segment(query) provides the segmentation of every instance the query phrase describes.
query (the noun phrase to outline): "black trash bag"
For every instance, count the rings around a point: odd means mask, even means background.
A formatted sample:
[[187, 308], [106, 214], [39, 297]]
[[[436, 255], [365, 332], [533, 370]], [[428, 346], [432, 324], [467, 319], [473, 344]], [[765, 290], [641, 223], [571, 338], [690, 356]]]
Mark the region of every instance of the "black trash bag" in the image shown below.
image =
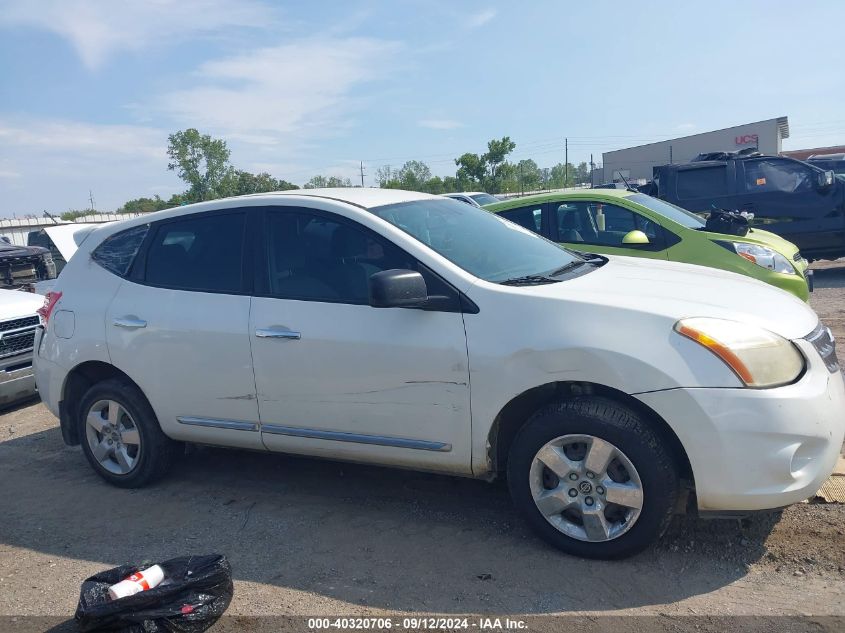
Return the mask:
[[165, 579], [161, 585], [118, 600], [111, 600], [107, 589], [139, 570], [148, 568], [156, 563], [145, 564], [141, 567], [134, 565], [125, 565], [95, 574], [83, 582], [75, 618], [80, 631], [105, 631], [127, 633], [200, 633], [212, 626], [228, 607], [233, 595], [231, 568], [224, 555], [199, 555], [180, 557], [158, 563], [163, 568]]
[[705, 224], [705, 228], [707, 231], [743, 237], [748, 233], [749, 227], [749, 222], [747, 217], [736, 211], [722, 210], [711, 210]]

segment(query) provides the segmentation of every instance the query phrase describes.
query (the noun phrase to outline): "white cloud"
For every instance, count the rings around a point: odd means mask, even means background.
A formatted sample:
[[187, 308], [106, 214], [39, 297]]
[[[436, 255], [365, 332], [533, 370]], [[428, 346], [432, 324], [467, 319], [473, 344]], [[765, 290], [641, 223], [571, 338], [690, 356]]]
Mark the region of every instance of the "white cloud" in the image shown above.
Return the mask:
[[277, 21], [276, 11], [254, 0], [140, 0], [129, 2], [109, 0], [6, 0], [0, 15], [0, 26], [28, 26], [51, 31], [70, 41], [87, 67], [94, 70], [105, 63], [110, 56], [119, 51], [138, 51], [167, 44], [169, 40], [186, 38], [218, 32], [222, 33], [238, 27], [268, 28]]
[[421, 127], [437, 130], [448, 130], [463, 127], [463, 123], [455, 120], [447, 119], [426, 119], [418, 121], [418, 125]]
[[469, 28], [478, 28], [486, 24], [496, 17], [498, 12], [494, 9], [487, 9], [471, 15], [468, 19], [466, 23]]
[[199, 81], [196, 86], [162, 95], [151, 105], [176, 121], [247, 143], [261, 145], [304, 140], [327, 134], [344, 124], [343, 115], [357, 105], [350, 94], [358, 85], [384, 76], [393, 65], [394, 56], [399, 47], [396, 43], [366, 38], [348, 38], [336, 39], [314, 38], [256, 50], [239, 55], [202, 64], [197, 73]]
[[92, 188], [99, 209], [112, 210], [130, 198], [154, 192], [166, 197], [185, 188], [176, 176], [167, 170], [167, 132], [155, 128], [129, 125], [101, 125], [60, 120], [41, 120], [29, 118], [0, 119], [0, 171], [13, 173], [19, 176], [4, 180], [4, 196], [0, 208], [0, 215], [20, 214], [47, 209], [57, 212], [87, 205], [88, 190]]

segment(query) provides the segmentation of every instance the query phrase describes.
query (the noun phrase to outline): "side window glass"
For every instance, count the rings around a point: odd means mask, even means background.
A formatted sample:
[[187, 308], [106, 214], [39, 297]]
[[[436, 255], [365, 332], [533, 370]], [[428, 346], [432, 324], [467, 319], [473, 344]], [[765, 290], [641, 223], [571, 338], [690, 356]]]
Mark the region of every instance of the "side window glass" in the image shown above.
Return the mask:
[[700, 167], [689, 169], [679, 169], [677, 173], [677, 197], [681, 200], [725, 196], [729, 194], [726, 164], [710, 167]]
[[745, 174], [745, 190], [750, 193], [773, 192], [798, 193], [813, 190], [813, 170], [791, 161], [773, 159], [775, 160], [749, 160], [744, 162]]
[[377, 237], [362, 227], [305, 212], [282, 212], [269, 213], [267, 227], [268, 285], [271, 295], [278, 298], [361, 304], [369, 304], [369, 277], [374, 273], [390, 269], [415, 269], [416, 262], [399, 248]]
[[145, 281], [149, 284], [169, 288], [208, 292], [235, 293], [242, 290], [242, 272], [245, 213], [232, 213], [200, 216], [159, 224], [146, 255]]
[[121, 232], [107, 238], [91, 253], [91, 258], [105, 269], [121, 277], [125, 277], [149, 229], [149, 225], [142, 225]]
[[542, 232], [542, 207], [539, 205], [534, 205], [500, 212], [499, 215], [521, 226], [539, 234]]
[[641, 230], [652, 240], [656, 241], [661, 234], [661, 229], [657, 224], [640, 215], [616, 205], [589, 201], [582, 202], [565, 202], [557, 208], [556, 215], [559, 241], [567, 243], [580, 243], [616, 247], [624, 247], [622, 240], [627, 233], [634, 230]]

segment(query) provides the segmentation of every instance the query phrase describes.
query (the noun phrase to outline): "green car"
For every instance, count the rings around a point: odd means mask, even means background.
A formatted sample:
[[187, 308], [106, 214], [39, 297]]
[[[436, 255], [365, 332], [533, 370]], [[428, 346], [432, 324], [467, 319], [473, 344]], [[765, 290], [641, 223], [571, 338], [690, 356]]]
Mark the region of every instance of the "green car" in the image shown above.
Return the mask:
[[653, 258], [713, 267], [750, 276], [783, 289], [807, 302], [812, 287], [812, 273], [795, 245], [770, 232], [751, 227], [745, 236], [708, 232], [702, 218], [677, 206], [639, 192], [609, 189], [593, 189], [534, 195], [487, 205], [484, 208], [573, 250], [604, 254]]

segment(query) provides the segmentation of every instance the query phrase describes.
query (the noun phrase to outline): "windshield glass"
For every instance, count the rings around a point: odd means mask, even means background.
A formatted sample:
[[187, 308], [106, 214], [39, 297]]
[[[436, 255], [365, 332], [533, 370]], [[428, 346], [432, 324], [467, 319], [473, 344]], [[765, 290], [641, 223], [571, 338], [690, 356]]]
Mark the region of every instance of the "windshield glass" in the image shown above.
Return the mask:
[[687, 228], [696, 229], [700, 229], [705, 226], [705, 222], [700, 216], [668, 202], [641, 193], [632, 195], [626, 199], [643, 206]]
[[474, 200], [480, 205], [485, 205], [499, 202], [501, 201], [492, 195], [485, 193], [480, 193], [469, 196]]
[[437, 200], [422, 200], [373, 208], [371, 212], [404, 231], [469, 273], [487, 281], [498, 282], [523, 276], [548, 274], [572, 263], [580, 263], [585, 260], [575, 253], [555, 244], [520, 226], [485, 210], [450, 199]]

